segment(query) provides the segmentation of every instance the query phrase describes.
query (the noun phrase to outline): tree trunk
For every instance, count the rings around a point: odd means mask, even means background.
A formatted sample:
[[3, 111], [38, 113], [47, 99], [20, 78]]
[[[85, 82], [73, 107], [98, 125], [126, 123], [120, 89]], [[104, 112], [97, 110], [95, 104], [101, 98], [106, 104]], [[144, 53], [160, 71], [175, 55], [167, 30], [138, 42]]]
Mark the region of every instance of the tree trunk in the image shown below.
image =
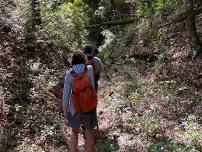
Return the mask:
[[35, 32], [36, 29], [41, 27], [41, 22], [40, 7], [40, 1], [38, 0], [32, 0], [31, 3], [32, 1], [31, 5], [32, 9], [32, 28]]
[[[190, 45], [193, 55], [192, 53], [192, 60], [200, 53], [201, 53], [202, 48], [201, 45], [196, 29], [195, 20], [196, 17], [195, 14], [191, 14], [188, 18], [187, 20], [187, 24], [186, 26], [188, 34]], [[186, 5], [188, 10], [190, 11], [194, 11], [194, 1], [192, 0], [186, 0]]]
[[28, 19], [26, 25], [25, 39], [24, 44], [25, 48], [29, 53], [33, 55], [33, 53], [36, 47], [36, 41], [35, 32], [37, 32], [37, 30], [41, 28], [41, 24], [42, 20], [41, 22], [40, 6], [40, 0], [31, 0], [31, 11], [32, 15], [31, 13], [31, 18]]

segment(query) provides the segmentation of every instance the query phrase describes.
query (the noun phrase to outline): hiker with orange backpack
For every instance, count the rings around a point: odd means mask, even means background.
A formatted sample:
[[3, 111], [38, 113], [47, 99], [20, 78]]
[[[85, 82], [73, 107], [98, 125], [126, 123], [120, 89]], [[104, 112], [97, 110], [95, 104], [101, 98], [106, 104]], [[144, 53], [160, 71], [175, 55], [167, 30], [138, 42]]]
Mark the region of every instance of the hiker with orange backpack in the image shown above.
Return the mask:
[[98, 52], [97, 48], [93, 47], [89, 45], [86, 45], [83, 50], [83, 51], [87, 58], [87, 60], [86, 64], [88, 65], [92, 65], [95, 79], [95, 87], [97, 91], [98, 89], [98, 80], [100, 79], [100, 75], [102, 71], [102, 66], [103, 68], [101, 60], [96, 56], [95, 56]]
[[66, 73], [63, 94], [63, 100], [62, 100], [64, 116], [68, 123], [68, 126], [71, 127], [71, 152], [77, 152], [78, 144], [78, 136], [80, 129], [81, 125], [85, 127], [84, 133], [85, 135], [85, 152], [93, 152], [94, 141], [93, 130], [97, 125], [96, 107], [97, 105], [97, 95], [95, 87], [94, 73], [93, 69], [91, 65], [86, 65], [86, 59], [84, 54], [80, 51], [75, 51], [72, 57], [72, 69]]

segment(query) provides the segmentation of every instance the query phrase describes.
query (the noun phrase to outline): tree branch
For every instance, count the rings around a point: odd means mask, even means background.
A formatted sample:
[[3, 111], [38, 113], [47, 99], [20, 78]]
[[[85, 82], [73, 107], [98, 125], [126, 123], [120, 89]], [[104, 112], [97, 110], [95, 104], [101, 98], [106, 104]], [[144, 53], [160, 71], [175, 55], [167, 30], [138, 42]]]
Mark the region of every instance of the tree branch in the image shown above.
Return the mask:
[[88, 26], [84, 27], [86, 28], [90, 28], [102, 26], [107, 25], [116, 25], [127, 24], [132, 23], [136, 20], [133, 18], [129, 19], [119, 20], [109, 21], [103, 22], [101, 23]]

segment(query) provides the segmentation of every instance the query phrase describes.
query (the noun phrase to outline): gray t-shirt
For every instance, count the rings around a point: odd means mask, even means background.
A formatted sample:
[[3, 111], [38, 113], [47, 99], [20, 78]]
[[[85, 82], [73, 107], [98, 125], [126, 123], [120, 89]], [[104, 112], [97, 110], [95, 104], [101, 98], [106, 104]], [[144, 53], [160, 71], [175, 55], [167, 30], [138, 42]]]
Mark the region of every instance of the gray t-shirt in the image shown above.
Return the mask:
[[101, 60], [97, 57], [93, 57], [93, 60], [96, 66], [96, 69], [95, 74], [99, 74], [99, 76], [102, 71], [103, 66]]

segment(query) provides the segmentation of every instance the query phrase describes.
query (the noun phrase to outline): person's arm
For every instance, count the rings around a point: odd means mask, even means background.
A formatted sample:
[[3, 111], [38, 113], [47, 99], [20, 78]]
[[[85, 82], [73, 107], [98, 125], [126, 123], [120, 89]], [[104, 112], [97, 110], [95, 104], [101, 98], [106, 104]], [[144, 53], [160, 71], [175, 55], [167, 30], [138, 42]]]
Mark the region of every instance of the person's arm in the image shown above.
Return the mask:
[[65, 78], [63, 93], [62, 103], [64, 116], [66, 117], [69, 110], [69, 100], [71, 92], [72, 85], [71, 80], [71, 76], [70, 72], [67, 72]]
[[100, 74], [101, 73], [103, 69], [103, 65], [100, 59], [98, 57], [99, 63], [99, 68], [100, 66], [99, 71], [99, 76]]
[[87, 68], [87, 72], [90, 78], [91, 84], [92, 87], [95, 88], [95, 82], [94, 78], [95, 80], [94, 76], [93, 67], [90, 65], [88, 65]]
[[103, 67], [101, 60], [97, 57], [94, 57], [93, 59], [96, 65], [96, 74], [99, 75], [101, 74]]

